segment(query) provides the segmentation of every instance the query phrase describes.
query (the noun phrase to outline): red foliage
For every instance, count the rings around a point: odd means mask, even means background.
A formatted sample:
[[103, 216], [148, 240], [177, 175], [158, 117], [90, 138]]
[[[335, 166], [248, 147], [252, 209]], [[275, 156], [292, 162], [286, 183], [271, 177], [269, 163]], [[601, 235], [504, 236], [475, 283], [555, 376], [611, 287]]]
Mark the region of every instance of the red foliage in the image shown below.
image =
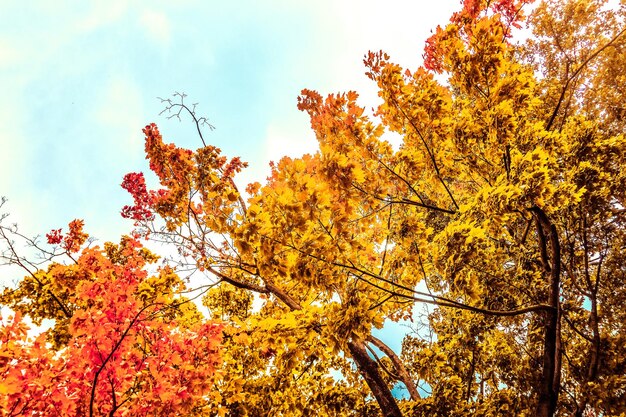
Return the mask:
[[86, 241], [89, 236], [88, 234], [83, 232], [84, 221], [79, 219], [75, 219], [69, 223], [69, 231], [63, 241], [62, 245], [65, 250], [71, 253], [75, 253], [79, 251], [81, 247]]
[[489, 16], [496, 16], [503, 28], [505, 38], [511, 37], [510, 27], [521, 28], [520, 23], [524, 17], [522, 10], [524, 6], [535, 1], [533, 0], [498, 0], [494, 1], [478, 0], [462, 0], [462, 9], [451, 16], [449, 25], [444, 29], [438, 26], [432, 36], [427, 39], [423, 54], [424, 66], [427, 69], [440, 74], [443, 70], [444, 43], [449, 32], [459, 31], [462, 38], [467, 38], [471, 32], [477, 20]]
[[61, 244], [61, 247], [69, 253], [74, 253], [78, 252], [83, 244], [85, 243], [89, 236], [88, 234], [83, 232], [84, 220], [76, 219], [69, 223], [69, 231], [64, 237], [62, 234], [62, 229], [53, 229], [50, 233], [46, 234], [47, 242], [54, 245]]
[[[218, 323], [189, 319], [178, 306], [183, 302], [175, 292], [182, 290], [168, 269], [161, 270], [158, 277], [149, 277], [145, 269], [145, 250], [137, 240], [126, 237], [111, 257], [97, 247], [84, 249], [73, 266], [54, 264], [55, 273], [89, 277], [72, 288], [71, 301], [74, 307], [67, 331], [69, 340], [62, 350], [53, 350], [47, 340], [48, 330], [33, 340], [28, 337], [28, 328], [19, 313], [7, 321], [0, 320], [0, 416], [63, 416], [116, 415], [141, 416], [190, 415], [197, 406], [202, 405], [213, 386], [213, 379], [220, 362], [219, 346], [223, 327]], [[82, 230], [83, 221], [70, 222], [70, 231], [63, 241], [64, 246], [78, 245], [86, 235]], [[57, 233], [51, 236], [57, 241]]]
[[46, 236], [48, 244], [58, 244], [62, 242], [63, 237], [61, 233], [61, 228], [57, 229], [53, 229], [50, 233], [46, 234]]
[[187, 176], [191, 170], [192, 165], [191, 158], [194, 153], [190, 150], [176, 147], [174, 144], [167, 144], [163, 143], [162, 137], [155, 123], [151, 123], [144, 128], [146, 157], [149, 161], [150, 169], [157, 174], [162, 184], [168, 186], [174, 186], [177, 184], [186, 182]]
[[363, 113], [364, 109], [356, 104], [358, 96], [357, 92], [351, 91], [340, 94], [331, 94], [324, 100], [318, 92], [311, 90], [303, 89], [298, 99], [298, 110], [305, 111], [310, 115], [312, 129], [317, 131], [323, 126], [328, 130], [340, 130], [353, 127], [358, 119]]
[[443, 54], [443, 50], [441, 47], [441, 39], [444, 33], [441, 27], [437, 26], [435, 33], [426, 40], [423, 57], [424, 67], [428, 70], [430, 70], [440, 74], [443, 70], [443, 64], [442, 60]]
[[148, 193], [144, 177], [142, 173], [130, 173], [125, 175], [121, 186], [130, 193], [133, 197], [135, 205], [131, 206], [128, 205], [124, 206], [121, 213], [122, 217], [132, 219], [136, 221], [152, 220], [155, 217], [150, 208], [154, 201], [154, 198]]

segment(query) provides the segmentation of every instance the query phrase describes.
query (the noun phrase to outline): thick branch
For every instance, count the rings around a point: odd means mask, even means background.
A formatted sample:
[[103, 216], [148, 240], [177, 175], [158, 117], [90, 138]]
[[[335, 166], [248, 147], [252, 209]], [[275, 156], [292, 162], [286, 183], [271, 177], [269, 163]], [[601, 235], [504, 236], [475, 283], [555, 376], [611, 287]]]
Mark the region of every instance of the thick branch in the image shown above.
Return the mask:
[[223, 274], [214, 268], [210, 267], [206, 269], [221, 280], [230, 284], [238, 288], [244, 289], [263, 294], [267, 294], [271, 291], [266, 287], [250, 283], [246, 283], [235, 280]]
[[[364, 344], [351, 341], [348, 345], [350, 353], [357, 365], [361, 374], [366, 381], [377, 401], [381, 410], [386, 417], [403, 417], [394, 398], [393, 395], [380, 375], [376, 362], [372, 360], [366, 352]], [[265, 287], [249, 284], [240, 283], [233, 280], [213, 269], [209, 270], [223, 280], [239, 287], [263, 293], [270, 293], [274, 295], [287, 306], [292, 310], [301, 310], [303, 306], [283, 290], [271, 282], [266, 282]]]
[[384, 417], [402, 417], [402, 414], [398, 406], [396, 401], [384, 380], [380, 374], [376, 361], [369, 356], [366, 350], [364, 343], [359, 341], [350, 341], [347, 343], [349, 352], [355, 361], [360, 372], [361, 373], [377, 401]]
[[395, 353], [395, 352], [379, 339], [371, 335], [366, 340], [371, 343], [387, 355], [393, 364], [397, 374], [405, 385], [409, 393], [412, 400], [417, 401], [420, 397], [417, 388], [401, 360]]
[[283, 290], [277, 286], [270, 282], [266, 282], [266, 287], [269, 292], [273, 294], [286, 304], [290, 309], [295, 310], [301, 310], [302, 306], [292, 297]]

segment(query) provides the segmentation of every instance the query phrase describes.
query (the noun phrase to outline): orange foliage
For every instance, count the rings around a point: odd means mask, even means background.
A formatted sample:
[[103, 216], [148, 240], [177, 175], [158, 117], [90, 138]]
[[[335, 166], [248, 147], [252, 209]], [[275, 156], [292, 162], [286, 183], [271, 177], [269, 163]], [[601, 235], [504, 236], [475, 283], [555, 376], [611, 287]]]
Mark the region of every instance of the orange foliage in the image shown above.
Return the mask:
[[[49, 330], [32, 339], [28, 337], [28, 327], [19, 313], [0, 324], [0, 416], [73, 415], [124, 415], [141, 416], [186, 414], [201, 406], [212, 385], [214, 372], [220, 361], [218, 351], [221, 335], [221, 325], [209, 322], [182, 323], [174, 313], [185, 301], [175, 300], [173, 292], [166, 291], [146, 297], [160, 277], [149, 277], [145, 270], [146, 260], [145, 250], [137, 240], [127, 237], [117, 250], [113, 259], [98, 248], [84, 249], [74, 266], [53, 265], [54, 274], [72, 273], [87, 278], [74, 283], [75, 287], [66, 303], [74, 306], [68, 329], [69, 342], [59, 350], [53, 350], [47, 340]], [[87, 235], [82, 232], [83, 221], [74, 221], [62, 243], [67, 252], [76, 252]]]

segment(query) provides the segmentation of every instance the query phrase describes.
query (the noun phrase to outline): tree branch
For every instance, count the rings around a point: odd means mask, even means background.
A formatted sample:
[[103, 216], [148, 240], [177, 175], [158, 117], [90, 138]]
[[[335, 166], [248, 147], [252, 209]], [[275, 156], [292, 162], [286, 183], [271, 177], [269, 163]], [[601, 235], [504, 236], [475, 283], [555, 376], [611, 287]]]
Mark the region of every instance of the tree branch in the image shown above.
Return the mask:
[[395, 352], [379, 339], [370, 334], [366, 340], [371, 343], [387, 355], [393, 364], [399, 378], [405, 385], [409, 393], [412, 400], [415, 401], [421, 398], [414, 383], [399, 357], [395, 353]]
[[602, 52], [614, 43], [620, 36], [626, 32], [626, 27], [620, 31], [608, 42], [604, 45], [599, 48], [593, 53], [574, 71], [572, 75], [567, 78], [561, 90], [560, 96], [557, 102], [557, 104], [546, 126], [546, 130], [550, 130], [557, 115], [566, 93], [567, 89], [569, 85], [581, 72], [588, 64]]

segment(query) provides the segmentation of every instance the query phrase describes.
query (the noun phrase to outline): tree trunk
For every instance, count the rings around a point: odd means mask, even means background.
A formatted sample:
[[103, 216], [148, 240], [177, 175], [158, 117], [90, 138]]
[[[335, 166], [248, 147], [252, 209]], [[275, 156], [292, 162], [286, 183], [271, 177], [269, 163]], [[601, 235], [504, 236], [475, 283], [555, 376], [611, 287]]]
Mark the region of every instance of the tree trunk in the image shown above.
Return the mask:
[[396, 372], [406, 387], [412, 400], [416, 401], [421, 398], [418, 392], [417, 388], [403, 363], [393, 350], [387, 346], [383, 341], [371, 335], [366, 340], [371, 343], [385, 353], [392, 363]]
[[[538, 400], [536, 417], [553, 417], [557, 407], [560, 385], [561, 362], [560, 353], [560, 313], [559, 309], [561, 261], [560, 256], [560, 245], [556, 228], [548, 219], [544, 212], [538, 206], [531, 209], [535, 217], [542, 263], [544, 268], [545, 276], [549, 277], [549, 285], [548, 303], [552, 308], [545, 313], [545, 325], [542, 374], [538, 389]], [[550, 258], [548, 254], [548, 243], [550, 248]], [[548, 235], [546, 240], [546, 231]]]
[[378, 364], [367, 353], [364, 343], [352, 341], [348, 343], [348, 348], [353, 359], [354, 359], [361, 374], [364, 378], [377, 401], [384, 417], [403, 417], [395, 399], [383, 379], [378, 370]]

